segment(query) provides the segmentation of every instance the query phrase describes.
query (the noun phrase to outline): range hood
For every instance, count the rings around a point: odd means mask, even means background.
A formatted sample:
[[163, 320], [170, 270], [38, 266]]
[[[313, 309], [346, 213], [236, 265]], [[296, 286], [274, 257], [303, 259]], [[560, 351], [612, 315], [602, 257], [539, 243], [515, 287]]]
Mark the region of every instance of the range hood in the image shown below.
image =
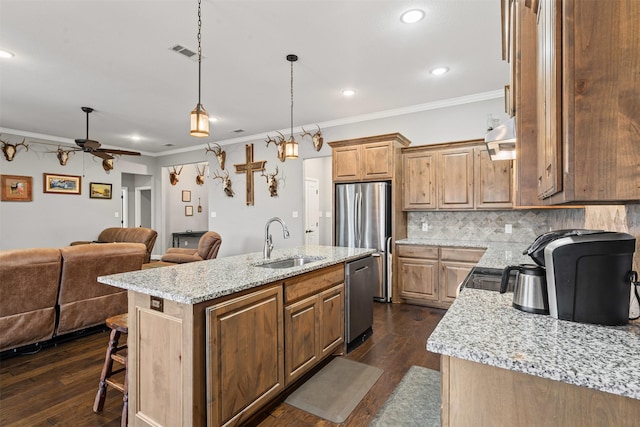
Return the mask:
[[510, 160], [516, 158], [516, 152], [515, 143], [516, 139], [515, 126], [515, 118], [512, 117], [488, 132], [485, 136], [485, 141], [491, 160]]

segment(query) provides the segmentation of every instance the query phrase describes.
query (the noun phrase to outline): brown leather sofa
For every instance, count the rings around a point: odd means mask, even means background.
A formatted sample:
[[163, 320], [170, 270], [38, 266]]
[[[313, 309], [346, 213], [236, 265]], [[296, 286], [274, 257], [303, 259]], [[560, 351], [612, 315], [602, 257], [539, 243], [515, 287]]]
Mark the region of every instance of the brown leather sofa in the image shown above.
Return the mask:
[[111, 227], [103, 230], [95, 241], [75, 241], [70, 243], [71, 246], [82, 244], [97, 243], [112, 243], [116, 242], [123, 243], [141, 243], [146, 245], [147, 249], [147, 254], [145, 259], [145, 263], [149, 263], [154, 245], [157, 238], [157, 232], [153, 229], [142, 227], [120, 228], [122, 227]]
[[109, 244], [74, 246], [57, 249], [49, 248], [21, 249], [0, 251], [0, 352], [36, 343], [41, 343], [66, 334], [102, 324], [107, 317], [128, 312], [127, 291], [97, 282], [97, 277], [116, 273], [140, 270], [147, 252], [145, 245], [140, 243], [113, 243]]
[[162, 256], [161, 261], [163, 262], [176, 263], [184, 263], [207, 260], [216, 258], [221, 244], [221, 237], [217, 232], [210, 231], [201, 236], [197, 249], [179, 248], [169, 248], [166, 253]]

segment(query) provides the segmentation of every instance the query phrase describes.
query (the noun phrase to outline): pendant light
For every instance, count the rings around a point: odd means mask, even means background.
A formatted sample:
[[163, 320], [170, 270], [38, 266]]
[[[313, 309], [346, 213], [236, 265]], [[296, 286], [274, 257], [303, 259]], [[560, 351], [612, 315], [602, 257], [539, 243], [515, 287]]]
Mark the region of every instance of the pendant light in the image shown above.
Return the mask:
[[198, 0], [198, 31], [197, 35], [198, 43], [198, 102], [195, 108], [191, 113], [190, 118], [190, 135], [196, 137], [209, 137], [209, 116], [205, 109], [201, 103], [201, 59], [202, 55], [201, 44], [201, 0]]
[[285, 146], [285, 158], [290, 159], [298, 159], [298, 143], [295, 139], [293, 131], [293, 63], [298, 60], [298, 56], [294, 54], [289, 54], [286, 58], [291, 64], [291, 104], [291, 132], [289, 140], [286, 141]]

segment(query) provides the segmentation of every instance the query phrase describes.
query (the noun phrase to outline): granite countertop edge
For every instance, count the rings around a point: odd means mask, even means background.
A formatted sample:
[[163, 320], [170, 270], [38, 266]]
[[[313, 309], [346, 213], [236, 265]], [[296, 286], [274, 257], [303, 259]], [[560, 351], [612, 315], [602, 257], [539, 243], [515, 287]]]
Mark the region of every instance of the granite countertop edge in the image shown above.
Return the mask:
[[635, 353], [640, 346], [640, 324], [634, 323], [618, 327], [586, 324], [559, 320], [547, 315], [538, 315], [522, 312], [511, 307], [512, 293], [500, 294], [496, 292], [472, 289], [464, 289], [428, 339], [426, 347], [428, 351], [522, 373], [640, 400], [640, 360]]
[[322, 259], [301, 266], [281, 269], [264, 268], [258, 265], [265, 262], [262, 253], [253, 253], [204, 261], [168, 266], [98, 277], [99, 282], [113, 286], [185, 304], [196, 304], [275, 282], [337, 264], [354, 260], [374, 253], [375, 249], [366, 249], [308, 245], [291, 248], [274, 249], [270, 261], [276, 261], [293, 256], [306, 256], [321, 257]]
[[395, 241], [396, 245], [417, 245], [434, 246], [487, 249], [479, 261], [476, 266], [483, 268], [503, 269], [509, 265], [532, 263], [532, 259], [528, 255], [523, 255], [523, 251], [529, 246], [530, 242], [481, 241], [463, 240], [453, 240], [420, 238], [408, 238]]

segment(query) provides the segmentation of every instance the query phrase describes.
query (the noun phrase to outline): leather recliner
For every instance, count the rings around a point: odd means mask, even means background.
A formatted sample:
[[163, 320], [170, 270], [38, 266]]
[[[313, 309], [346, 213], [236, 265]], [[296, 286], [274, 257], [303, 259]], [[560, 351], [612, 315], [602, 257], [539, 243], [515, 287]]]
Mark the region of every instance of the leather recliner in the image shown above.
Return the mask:
[[143, 227], [131, 227], [127, 228], [115, 227], [111, 227], [103, 230], [95, 241], [75, 241], [70, 243], [70, 247], [81, 244], [100, 243], [144, 243], [147, 249], [144, 263], [149, 263], [151, 258], [151, 254], [158, 234], [155, 230]]
[[199, 239], [198, 249], [178, 248], [169, 248], [166, 253], [162, 256], [161, 261], [173, 263], [186, 263], [214, 259], [216, 258], [221, 244], [221, 236], [217, 233], [212, 231], [208, 231]]

